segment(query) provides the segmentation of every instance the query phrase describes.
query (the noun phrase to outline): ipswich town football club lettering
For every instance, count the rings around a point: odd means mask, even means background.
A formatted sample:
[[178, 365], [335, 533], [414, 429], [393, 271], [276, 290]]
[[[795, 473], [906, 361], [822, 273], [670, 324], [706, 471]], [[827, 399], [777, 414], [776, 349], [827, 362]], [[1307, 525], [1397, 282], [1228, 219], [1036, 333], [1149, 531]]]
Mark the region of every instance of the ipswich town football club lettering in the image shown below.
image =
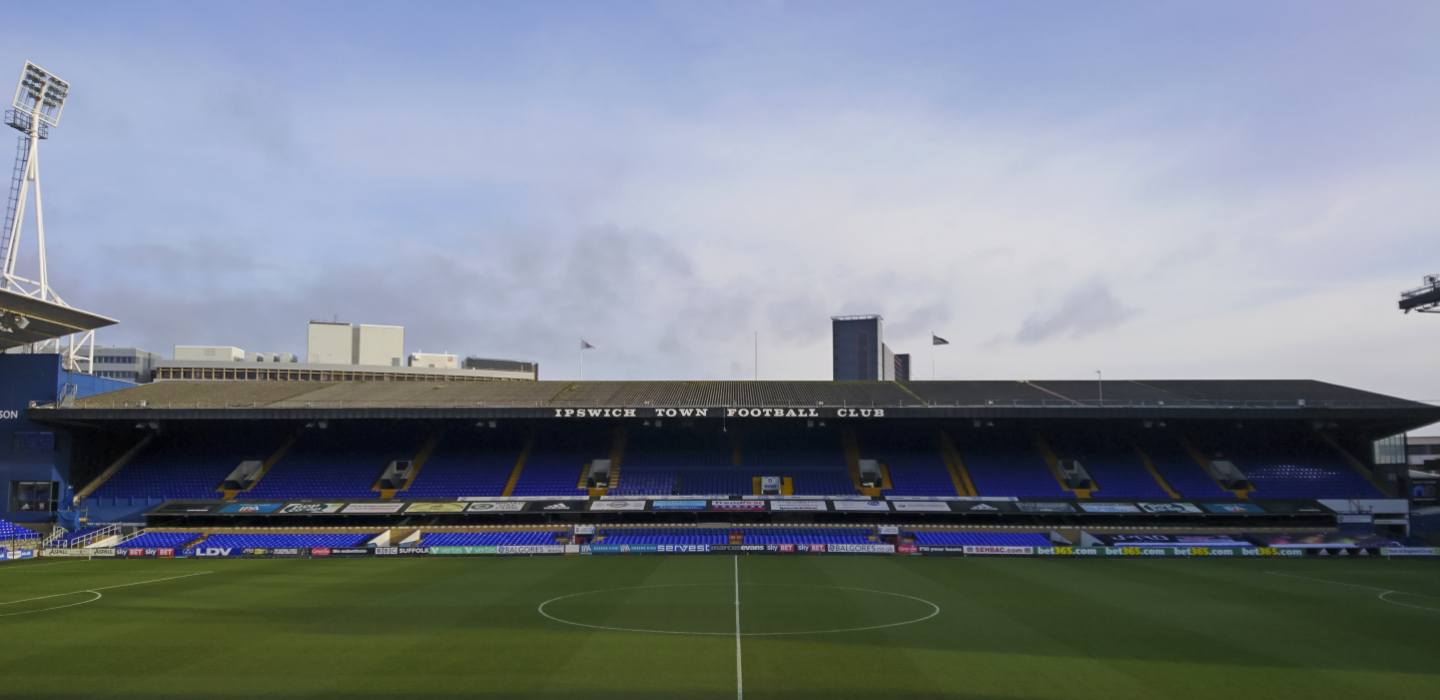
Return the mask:
[[673, 418], [813, 418], [828, 417], [831, 409], [836, 418], [885, 418], [885, 408], [844, 408], [828, 409], [824, 415], [819, 408], [751, 408], [709, 407], [704, 408], [612, 408], [554, 409], [554, 418], [634, 418], [638, 417]]

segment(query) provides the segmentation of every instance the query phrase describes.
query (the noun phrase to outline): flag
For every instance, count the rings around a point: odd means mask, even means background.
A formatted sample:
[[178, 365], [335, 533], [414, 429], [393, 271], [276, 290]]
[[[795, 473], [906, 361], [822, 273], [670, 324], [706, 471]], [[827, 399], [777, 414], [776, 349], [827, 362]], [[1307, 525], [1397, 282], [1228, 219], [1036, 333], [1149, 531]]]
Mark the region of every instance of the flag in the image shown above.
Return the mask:
[[932, 334], [932, 345], [947, 345], [951, 343], [949, 341], [936, 335]]
[[581, 350], [595, 349], [595, 347], [587, 342], [582, 338], [581, 345]]

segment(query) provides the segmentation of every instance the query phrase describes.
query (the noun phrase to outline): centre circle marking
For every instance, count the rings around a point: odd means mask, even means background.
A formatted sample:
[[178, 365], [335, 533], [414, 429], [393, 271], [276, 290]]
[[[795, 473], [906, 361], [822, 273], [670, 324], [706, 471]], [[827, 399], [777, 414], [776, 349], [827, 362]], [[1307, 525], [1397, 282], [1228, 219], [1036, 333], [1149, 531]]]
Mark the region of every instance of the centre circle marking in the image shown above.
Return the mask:
[[[738, 636], [784, 636], [814, 634], [825, 634], [873, 630], [913, 624], [933, 618], [940, 613], [941, 608], [932, 602], [918, 597], [890, 592], [847, 587], [827, 586], [817, 586], [802, 584], [740, 584], [741, 587], [798, 587], [862, 592], [908, 599], [927, 605], [934, 609], [927, 615], [900, 622], [870, 626], [838, 629], [786, 632], [741, 632]], [[626, 628], [587, 624], [559, 618], [545, 611], [546, 606], [559, 601], [577, 597], [618, 591], [681, 587], [733, 587], [728, 583], [708, 584], [680, 584], [628, 587], [595, 590], [565, 595], [545, 601], [538, 606], [537, 611], [544, 617], [564, 624], [595, 629], [643, 633], [707, 636], [736, 636], [736, 632], [701, 632]]]

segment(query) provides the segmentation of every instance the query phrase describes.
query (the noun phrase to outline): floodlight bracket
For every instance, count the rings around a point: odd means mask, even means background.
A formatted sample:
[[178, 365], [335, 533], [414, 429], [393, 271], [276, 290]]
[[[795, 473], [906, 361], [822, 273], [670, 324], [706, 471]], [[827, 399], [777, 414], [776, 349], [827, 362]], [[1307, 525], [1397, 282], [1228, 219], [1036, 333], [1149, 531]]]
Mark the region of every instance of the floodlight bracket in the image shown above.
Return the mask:
[[1424, 313], [1440, 313], [1440, 275], [1428, 275], [1423, 278], [1423, 286], [1402, 292], [1399, 304], [1399, 309], [1406, 313], [1413, 311]]
[[[29, 133], [33, 119], [30, 112], [14, 109], [5, 111], [4, 123], [9, 126], [19, 131]], [[38, 127], [37, 132], [39, 139], [48, 139], [48, 133], [49, 125], [42, 120]]]

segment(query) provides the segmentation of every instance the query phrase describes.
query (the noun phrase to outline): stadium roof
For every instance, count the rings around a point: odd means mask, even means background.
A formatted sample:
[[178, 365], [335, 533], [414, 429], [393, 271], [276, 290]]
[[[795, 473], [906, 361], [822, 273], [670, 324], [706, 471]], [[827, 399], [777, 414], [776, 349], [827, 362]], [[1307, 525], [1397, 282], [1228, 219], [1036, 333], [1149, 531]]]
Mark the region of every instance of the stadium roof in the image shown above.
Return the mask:
[[643, 417], [668, 407], [792, 407], [818, 417], [846, 417], [846, 409], [882, 408], [886, 418], [1231, 418], [1288, 419], [1363, 422], [1366, 432], [1387, 436], [1440, 421], [1440, 407], [1307, 379], [1104, 381], [1104, 401], [1099, 400], [1100, 385], [1093, 381], [963, 381], [877, 382], [787, 381], [473, 382], [461, 383], [403, 382], [171, 381], [149, 384], [79, 399], [70, 408], [44, 407], [28, 409], [26, 416], [35, 421], [74, 421], [149, 420], [373, 418], [562, 418], [566, 409], [635, 409], [629, 416]]
[[958, 407], [972, 406], [1131, 407], [1385, 407], [1434, 408], [1424, 404], [1322, 382], [1306, 380], [1167, 380], [1159, 381], [1105, 381], [1103, 402], [1099, 400], [1100, 385], [1093, 381], [938, 381], [924, 382], [730, 381], [704, 382], [652, 381], [420, 383], [404, 382], [263, 382], [171, 381], [148, 384], [78, 400], [74, 405], [78, 409], [131, 408], [143, 403], [149, 408], [267, 408], [364, 406], [369, 407], [510, 407], [773, 406]]
[[31, 344], [116, 324], [116, 320], [31, 297], [8, 290], [0, 290], [0, 351], [15, 347]]

